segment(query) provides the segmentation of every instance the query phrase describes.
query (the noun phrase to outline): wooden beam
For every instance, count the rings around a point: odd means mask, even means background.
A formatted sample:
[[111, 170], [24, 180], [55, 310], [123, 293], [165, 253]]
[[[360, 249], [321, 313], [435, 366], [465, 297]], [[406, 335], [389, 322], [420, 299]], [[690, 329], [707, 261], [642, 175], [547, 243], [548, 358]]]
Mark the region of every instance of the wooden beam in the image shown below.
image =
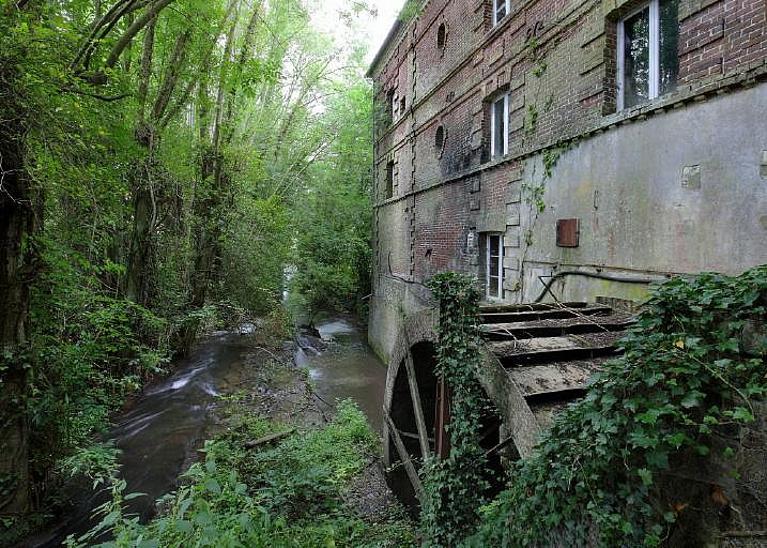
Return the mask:
[[423, 408], [418, 387], [416, 374], [412, 356], [412, 351], [407, 333], [405, 335], [408, 350], [405, 357], [405, 364], [410, 390], [412, 403], [414, 411], [421, 449], [422, 456], [424, 459], [431, 455], [431, 451], [424, 417]]
[[392, 438], [401, 460], [419, 501], [424, 501], [424, 496], [422, 484], [411, 458], [394, 423], [386, 409], [384, 407], [383, 414], [389, 428], [389, 434]]
[[[415, 433], [398, 429], [398, 430], [400, 434], [403, 438], [415, 440], [415, 441], [419, 441], [420, 437], [417, 433]], [[435, 442], [434, 438], [429, 437], [429, 441], [431, 445]]]

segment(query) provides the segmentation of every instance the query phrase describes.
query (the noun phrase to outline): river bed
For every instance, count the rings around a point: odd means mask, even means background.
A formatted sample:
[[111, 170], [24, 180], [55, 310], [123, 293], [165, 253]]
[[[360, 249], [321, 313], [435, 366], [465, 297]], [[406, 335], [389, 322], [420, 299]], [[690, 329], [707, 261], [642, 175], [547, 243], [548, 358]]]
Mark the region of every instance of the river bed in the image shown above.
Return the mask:
[[[121, 451], [121, 474], [127, 483], [126, 493], [143, 493], [147, 496], [132, 500], [129, 511], [140, 516], [143, 522], [151, 519], [155, 511], [154, 501], [175, 489], [179, 477], [190, 463], [190, 458], [211, 433], [215, 420], [213, 411], [217, 397], [237, 390], [247, 373], [247, 358], [253, 355], [254, 344], [248, 328], [239, 333], [220, 333], [203, 340], [190, 357], [177, 363], [174, 373], [168, 378], [146, 389], [129, 410], [115, 420], [115, 425], [105, 438], [113, 440]], [[318, 344], [298, 346], [295, 355], [296, 365], [307, 369], [315, 392], [326, 402], [332, 405], [339, 399], [352, 398], [367, 416], [373, 429], [380, 433], [382, 428], [382, 406], [386, 375], [386, 369], [366, 343], [364, 332], [350, 319], [334, 318], [316, 325], [321, 339]], [[80, 534], [92, 526], [91, 510], [105, 500], [105, 494], [83, 495], [79, 504], [59, 527], [29, 542], [25, 546], [42, 547], [59, 547], [69, 533]]]

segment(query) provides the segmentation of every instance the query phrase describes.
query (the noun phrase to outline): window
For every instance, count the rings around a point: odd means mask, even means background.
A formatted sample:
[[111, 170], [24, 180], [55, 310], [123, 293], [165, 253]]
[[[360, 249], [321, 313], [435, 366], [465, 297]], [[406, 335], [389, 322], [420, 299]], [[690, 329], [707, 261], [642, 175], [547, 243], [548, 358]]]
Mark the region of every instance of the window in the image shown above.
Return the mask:
[[509, 95], [507, 93], [493, 102], [491, 106], [490, 118], [491, 142], [491, 159], [502, 157], [508, 153], [508, 119]]
[[400, 115], [404, 115], [406, 108], [406, 99], [403, 95], [400, 99], [399, 109], [400, 111]]
[[503, 298], [503, 236], [500, 234], [486, 234], [486, 241], [485, 249], [486, 261], [486, 294], [488, 298]]
[[440, 50], [443, 50], [446, 46], [446, 35], [447, 31], [445, 23], [441, 23], [439, 27], [437, 33], [437, 45]]
[[389, 199], [393, 197], [394, 175], [394, 161], [388, 161], [386, 168], [385, 191], [385, 199]]
[[678, 59], [679, 24], [678, 19], [678, 0], [652, 0], [651, 2], [618, 23], [618, 110], [632, 107], [674, 90], [676, 85], [679, 66]]
[[501, 22], [510, 11], [510, 0], [492, 0], [493, 4], [493, 26], [494, 26]]
[[389, 125], [395, 121], [396, 109], [397, 104], [395, 100], [395, 91], [396, 90], [392, 89], [387, 92], [387, 106], [386, 104]]
[[443, 150], [445, 142], [445, 130], [443, 126], [439, 126], [435, 133], [435, 148], [439, 153]]

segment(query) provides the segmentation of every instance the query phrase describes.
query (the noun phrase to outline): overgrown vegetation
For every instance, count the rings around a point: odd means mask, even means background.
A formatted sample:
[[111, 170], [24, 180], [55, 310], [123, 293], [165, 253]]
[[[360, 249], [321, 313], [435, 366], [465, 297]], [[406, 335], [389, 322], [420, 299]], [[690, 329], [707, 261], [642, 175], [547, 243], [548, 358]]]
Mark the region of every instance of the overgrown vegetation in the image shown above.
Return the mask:
[[478, 512], [488, 489], [485, 455], [478, 438], [481, 427], [482, 414], [486, 401], [476, 376], [480, 363], [478, 320], [480, 292], [473, 277], [454, 273], [444, 273], [436, 276], [428, 283], [440, 305], [439, 341], [437, 355], [437, 376], [448, 383], [451, 400], [451, 420], [446, 429], [450, 440], [450, 451], [446, 458], [432, 457], [425, 462], [423, 470], [425, 499], [422, 511], [422, 522], [428, 544], [436, 546], [455, 546], [473, 529], [479, 517]]
[[734, 278], [707, 273], [691, 280], [677, 278], [657, 288], [632, 329], [622, 341], [626, 356], [609, 363], [590, 388], [587, 397], [562, 413], [541, 442], [534, 457], [521, 461], [509, 473], [509, 488], [484, 509], [482, 526], [468, 544], [475, 546], [585, 546], [594, 541], [603, 546], [658, 546], [673, 530], [675, 523], [690, 501], [680, 500], [671, 505], [664, 490], [663, 474], [693, 455], [729, 458], [737, 447], [724, 448], [721, 455], [711, 455], [714, 434], [723, 429], [746, 424], [754, 420], [751, 400], [767, 395], [764, 354], [767, 350], [763, 331], [767, 307], [767, 268], [761, 267]]
[[238, 399], [230, 399], [230, 415], [227, 432], [205, 445], [205, 461], [192, 466], [185, 475], [182, 487], [164, 500], [165, 513], [147, 525], [139, 525], [136, 518], [123, 515], [121, 504], [131, 496], [123, 496], [121, 491], [125, 486], [117, 479], [112, 501], [101, 509], [103, 517], [101, 524], [78, 542], [86, 544], [105, 530], [115, 534], [114, 545], [179, 547], [194, 546], [310, 547], [345, 546], [401, 547], [415, 545], [412, 530], [405, 516], [392, 515], [383, 523], [371, 523], [358, 516], [344, 499], [351, 480], [370, 465], [370, 457], [380, 449], [364, 415], [349, 401], [339, 403], [337, 415], [332, 422], [322, 428], [304, 428], [272, 446], [267, 445], [248, 449], [247, 444], [269, 435], [286, 431], [289, 426], [256, 416], [248, 409], [239, 407]]
[[[150, 379], [165, 372], [172, 356], [190, 351], [197, 336], [211, 325], [232, 324], [278, 310], [285, 287], [284, 270], [293, 263], [300, 268], [299, 288], [315, 306], [351, 307], [367, 290], [367, 213], [370, 170], [369, 88], [363, 77], [363, 52], [315, 31], [307, 1], [191, 0], [67, 0], [56, 2], [5, 2], [0, 9], [0, 241], [0, 440], [0, 513], [8, 535], [24, 532], [16, 517], [48, 507], [47, 498], [60, 479], [57, 463], [88, 447], [94, 434], [107, 428], [110, 414]], [[355, 15], [366, 9], [364, 2], [350, 1], [344, 8], [344, 24], [355, 25]]]

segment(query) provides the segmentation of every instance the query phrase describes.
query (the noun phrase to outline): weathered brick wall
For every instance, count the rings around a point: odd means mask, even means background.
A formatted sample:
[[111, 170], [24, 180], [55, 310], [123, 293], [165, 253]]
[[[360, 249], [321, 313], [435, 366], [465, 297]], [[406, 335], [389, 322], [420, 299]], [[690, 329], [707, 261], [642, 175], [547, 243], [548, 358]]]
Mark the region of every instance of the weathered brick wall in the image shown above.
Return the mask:
[[[530, 201], [530, 189], [541, 181], [542, 151], [564, 141], [594, 139], [605, 131], [623, 132], [623, 124], [641, 123], [647, 117], [667, 116], [678, 108], [696, 109], [697, 101], [757, 84], [767, 74], [767, 0], [679, 0], [679, 84], [675, 92], [628, 111], [616, 112], [617, 21], [642, 4], [635, 0], [532, 0], [512, 2], [512, 13], [492, 29], [490, 0], [429, 0], [418, 17], [403, 27], [373, 71], [379, 103], [393, 90], [397, 108], [393, 123], [379, 123], [376, 148], [377, 204], [376, 228], [377, 270], [387, 270], [389, 254], [395, 270], [420, 282], [443, 268], [481, 272], [479, 237], [483, 231], [505, 234], [505, 298], [512, 301], [529, 299], [541, 276], [551, 275], [553, 265], [564, 263], [600, 268], [600, 261], [611, 260], [606, 267], [645, 272], [675, 270], [668, 267], [681, 260], [685, 270], [722, 264], [728, 253], [692, 252], [690, 246], [696, 247], [692, 226], [704, 225], [683, 216], [711, 214], [712, 207], [655, 205], [655, 211], [663, 211], [665, 222], [653, 224], [651, 218], [636, 221], [636, 211], [629, 213], [632, 201], [640, 200], [644, 181], [625, 182], [609, 162], [652, 162], [652, 154], [673, 154], [673, 150], [645, 148], [645, 156], [590, 157], [568, 162], [568, 181], [548, 180], [546, 200], [560, 209], [548, 209], [539, 222]], [[581, 249], [563, 250], [551, 246], [555, 221], [562, 212], [581, 219], [584, 227], [594, 222], [594, 192], [616, 192], [620, 199], [610, 199], [600, 211], [599, 242], [585, 242]], [[509, 154], [502, 159], [489, 161], [489, 100], [509, 91]], [[645, 173], [649, 181], [679, 180], [683, 168], [704, 162], [706, 147], [721, 148], [708, 120], [694, 131], [712, 134], [704, 138], [695, 133], [703, 159], [688, 158], [676, 168], [680, 173]], [[640, 243], [620, 235], [620, 223], [627, 219], [659, 238], [670, 238], [671, 244]], [[581, 283], [561, 289], [574, 298], [612, 292], [608, 286]], [[394, 198], [382, 204], [386, 164], [395, 161]], [[720, 178], [706, 198], [736, 204], [723, 194], [730, 178]], [[749, 180], [745, 192], [760, 192], [747, 167], [737, 176]], [[712, 178], [728, 171], [722, 161], [703, 170]], [[435, 134], [440, 125], [447, 132], [443, 148], [435, 147]], [[746, 253], [754, 239], [751, 234], [747, 243], [730, 246], [731, 253]], [[445, 48], [439, 49], [437, 37], [442, 24], [446, 29]], [[758, 171], [754, 151], [742, 157]], [[611, 219], [618, 223], [616, 230], [604, 229]], [[624, 296], [637, 295], [636, 286]], [[747, 223], [737, 230], [752, 230]]]

